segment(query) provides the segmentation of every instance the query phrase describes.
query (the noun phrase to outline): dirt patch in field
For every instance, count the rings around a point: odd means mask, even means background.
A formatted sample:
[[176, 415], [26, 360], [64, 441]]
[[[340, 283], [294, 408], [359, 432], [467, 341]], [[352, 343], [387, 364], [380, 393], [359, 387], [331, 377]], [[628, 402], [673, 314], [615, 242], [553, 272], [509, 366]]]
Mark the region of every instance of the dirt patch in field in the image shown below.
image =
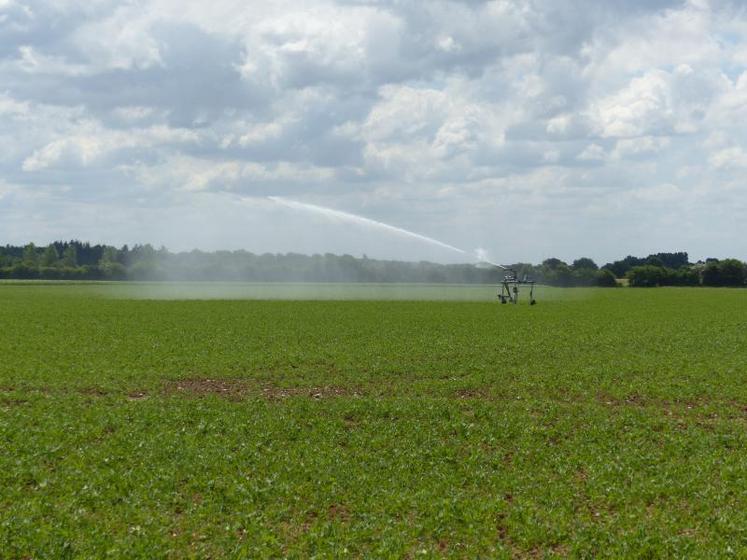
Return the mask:
[[167, 383], [164, 390], [168, 394], [182, 394], [194, 396], [217, 395], [222, 396], [226, 398], [238, 400], [246, 396], [253, 387], [247, 380], [232, 379], [191, 378], [174, 381]]
[[281, 387], [270, 385], [260, 385], [252, 381], [241, 379], [192, 378], [169, 382], [165, 387], [165, 393], [170, 394], [181, 394], [193, 396], [217, 395], [232, 400], [240, 400], [251, 397], [260, 397], [273, 401], [285, 399], [291, 397], [305, 397], [316, 399], [351, 396], [360, 396], [360, 392], [351, 388], [336, 386], [304, 387]]
[[53, 389], [46, 386], [34, 386], [30, 387], [22, 386], [11, 386], [0, 386], [0, 393], [20, 393], [38, 395], [48, 395], [53, 393]]
[[[78, 393], [90, 397], [104, 397], [113, 393], [110, 391], [95, 387], [87, 387], [78, 390]], [[146, 399], [148, 397], [148, 393], [143, 390], [134, 390], [126, 392], [126, 398], [131, 401], [137, 401]]]
[[602, 404], [609, 406], [616, 406], [644, 407], [652, 403], [640, 395], [636, 394], [629, 395], [622, 398], [609, 395], [605, 393], [597, 393], [597, 400]]
[[97, 397], [102, 397], [107, 395], [108, 391], [102, 389], [97, 387], [85, 387], [78, 390], [79, 393], [86, 396]]
[[486, 390], [478, 388], [465, 388], [454, 391], [454, 397], [458, 399], [485, 399], [489, 398]]
[[0, 398], [0, 407], [16, 407], [24, 405], [30, 402], [26, 399], [18, 398]]
[[333, 521], [337, 521], [343, 523], [349, 522], [351, 518], [351, 514], [348, 508], [343, 504], [332, 504], [328, 509], [328, 518]]
[[624, 397], [616, 397], [603, 393], [598, 393], [597, 398], [598, 402], [607, 406], [622, 407], [644, 407], [659, 408], [666, 411], [683, 410], [690, 410], [703, 408], [709, 405], [725, 405], [729, 406], [734, 403], [727, 402], [712, 401], [702, 398], [694, 398], [683, 400], [676, 399], [672, 400], [653, 397], [646, 397], [635, 393]]
[[335, 386], [307, 387], [283, 387], [268, 386], [261, 388], [261, 395], [270, 400], [275, 400], [298, 396], [304, 396], [315, 399], [338, 397], [360, 396], [360, 392], [350, 388]]
[[[0, 397], [0, 407], [8, 408], [20, 406], [28, 403], [28, 399], [8, 396]], [[0, 393], [15, 393], [15, 388], [8, 386], [0, 386]]]

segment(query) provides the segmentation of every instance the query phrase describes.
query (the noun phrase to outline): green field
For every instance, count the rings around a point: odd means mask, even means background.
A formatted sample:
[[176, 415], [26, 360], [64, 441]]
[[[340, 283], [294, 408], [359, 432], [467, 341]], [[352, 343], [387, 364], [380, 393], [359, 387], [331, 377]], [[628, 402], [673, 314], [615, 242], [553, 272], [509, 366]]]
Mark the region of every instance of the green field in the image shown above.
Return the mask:
[[747, 557], [747, 289], [588, 289], [540, 291], [538, 306], [496, 304], [491, 287], [232, 286], [3, 283], [0, 294], [0, 558], [18, 558], [513, 557]]

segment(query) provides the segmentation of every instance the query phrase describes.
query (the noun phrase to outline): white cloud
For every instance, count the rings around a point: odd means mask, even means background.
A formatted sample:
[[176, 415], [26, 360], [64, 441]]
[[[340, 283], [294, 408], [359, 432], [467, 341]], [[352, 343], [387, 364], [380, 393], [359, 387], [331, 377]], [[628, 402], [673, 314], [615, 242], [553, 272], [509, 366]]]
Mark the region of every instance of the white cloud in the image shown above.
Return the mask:
[[364, 142], [365, 162], [374, 168], [402, 174], [411, 180], [420, 177], [436, 177], [442, 172], [449, 176], [456, 167], [466, 173], [474, 160], [482, 152], [496, 152], [504, 144], [504, 131], [507, 120], [501, 108], [472, 98], [469, 93], [463, 91], [464, 84], [460, 81], [455, 81], [442, 89], [420, 88], [409, 86], [386, 86], [380, 90], [380, 101], [376, 103], [355, 136]]
[[370, 7], [341, 8], [336, 6], [322, 4], [307, 10], [289, 10], [274, 14], [253, 24], [244, 38], [246, 51], [239, 71], [250, 81], [267, 80], [276, 87], [300, 88], [323, 82], [363, 80], [382, 62], [386, 63], [395, 57], [401, 32], [400, 20], [387, 13]]
[[150, 28], [153, 24], [152, 13], [138, 4], [130, 6], [123, 6], [115, 9], [111, 15], [103, 19], [86, 22], [76, 29], [71, 38], [73, 43], [96, 68], [103, 69], [120, 69], [124, 70], [136, 68], [143, 69], [162, 64], [160, 47]]
[[66, 76], [79, 76], [84, 75], [90, 71], [85, 65], [79, 64], [72, 64], [68, 62], [62, 57], [52, 56], [39, 53], [32, 46], [21, 46], [18, 50], [19, 54], [18, 65], [23, 71], [32, 74], [58, 74]]
[[75, 133], [52, 141], [34, 152], [22, 162], [22, 171], [33, 172], [56, 166], [71, 167], [86, 167], [106, 155], [118, 150], [129, 148], [145, 149], [172, 143], [190, 143], [198, 140], [198, 135], [191, 130], [175, 129], [159, 125], [146, 128], [126, 131], [106, 130], [97, 122], [84, 122], [75, 127]]
[[141, 121], [152, 117], [156, 111], [152, 107], [138, 106], [123, 106], [114, 109], [113, 114], [116, 118], [131, 122]]
[[612, 152], [612, 157], [619, 159], [624, 159], [633, 157], [651, 156], [667, 148], [672, 143], [669, 137], [645, 136], [633, 139], [629, 138], [620, 139], [616, 142], [614, 150]]
[[[3, 203], [14, 200], [14, 215], [45, 215], [49, 232], [59, 223], [60, 236], [77, 236], [39, 201], [51, 196], [60, 201], [119, 204], [126, 210], [210, 190], [283, 194], [350, 209], [376, 209], [378, 217], [448, 238], [455, 244], [489, 246], [505, 221], [521, 224], [522, 240], [515, 258], [531, 259], [540, 253], [582, 246], [606, 259], [620, 252], [646, 252], [645, 239], [631, 236], [640, 247], [624, 247], [596, 233], [601, 226], [622, 233], [665, 205], [670, 221], [680, 217], [704, 231], [691, 250], [706, 250], [710, 232], [722, 228], [705, 213], [736, 216], [747, 159], [747, 71], [747, 17], [737, 1], [587, 3], [576, 0], [357, 2], [322, 0], [260, 2], [155, 0], [145, 3], [55, 1], [28, 3], [0, 0], [0, 25], [10, 32], [0, 55], [0, 172], [7, 182]], [[656, 235], [675, 243], [679, 232], [662, 229]], [[10, 235], [6, 220], [0, 220], [0, 235]], [[733, 239], [732, 252], [747, 248]]]
[[126, 173], [151, 189], [173, 189], [185, 191], [221, 190], [230, 191], [245, 191], [252, 192], [257, 189], [263, 190], [275, 185], [297, 182], [317, 183], [334, 179], [334, 169], [301, 165], [289, 162], [279, 162], [271, 164], [264, 164], [234, 160], [216, 161], [180, 155], [167, 158], [156, 165], [143, 165], [139, 164], [122, 167]]
[[605, 151], [603, 147], [598, 144], [589, 144], [577, 157], [578, 159], [584, 161], [597, 161], [605, 159]]
[[587, 45], [587, 53], [591, 60], [586, 72], [596, 80], [607, 79], [644, 72], [657, 67], [673, 67], [680, 64], [701, 65], [719, 61], [722, 56], [722, 43], [713, 28], [719, 25], [719, 19], [731, 17], [728, 9], [722, 14], [714, 14], [708, 5], [700, 6], [693, 3], [687, 4], [657, 12], [645, 12], [628, 21], [623, 20], [617, 25], [605, 27], [596, 35], [592, 44]]
[[30, 111], [30, 103], [23, 101], [19, 101], [8, 95], [0, 93], [0, 117], [22, 117], [28, 115]]
[[648, 202], [666, 202], [674, 200], [682, 196], [682, 191], [676, 184], [665, 183], [647, 187], [635, 189], [631, 191], [631, 195], [636, 199]]
[[612, 95], [603, 98], [592, 104], [591, 117], [596, 125], [598, 134], [603, 137], [634, 137], [652, 133], [671, 133], [674, 115], [669, 76], [666, 72], [658, 69], [648, 72], [641, 77], [633, 78], [626, 87]]
[[747, 152], [742, 148], [738, 146], [733, 146], [731, 147], [719, 150], [709, 156], [709, 162], [712, 167], [719, 169], [742, 169], [747, 168]]

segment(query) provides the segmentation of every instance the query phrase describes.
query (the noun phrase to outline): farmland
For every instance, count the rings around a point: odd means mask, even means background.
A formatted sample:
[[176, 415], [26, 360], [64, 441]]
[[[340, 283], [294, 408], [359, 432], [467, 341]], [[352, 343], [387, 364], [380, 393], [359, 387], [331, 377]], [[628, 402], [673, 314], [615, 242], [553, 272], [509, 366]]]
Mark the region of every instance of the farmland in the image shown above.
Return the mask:
[[0, 557], [67, 558], [406, 557], [686, 557], [747, 556], [747, 290], [696, 288], [543, 290], [538, 306], [496, 304], [491, 287], [259, 287], [226, 286], [214, 292], [203, 286], [4, 283], [0, 293]]

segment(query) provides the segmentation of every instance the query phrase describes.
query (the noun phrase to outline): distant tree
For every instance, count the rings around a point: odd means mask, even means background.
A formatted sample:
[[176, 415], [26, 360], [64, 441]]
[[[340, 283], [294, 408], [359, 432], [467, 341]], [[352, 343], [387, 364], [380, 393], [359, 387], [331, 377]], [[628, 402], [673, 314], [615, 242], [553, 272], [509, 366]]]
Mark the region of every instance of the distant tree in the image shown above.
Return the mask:
[[40, 266], [38, 269], [39, 278], [52, 280], [63, 279], [65, 278], [65, 269], [55, 266], [50, 267], [48, 266]]
[[23, 254], [23, 263], [28, 267], [36, 267], [38, 264], [38, 256], [36, 248], [34, 243], [29, 243], [24, 247]]
[[743, 286], [747, 278], [747, 271], [744, 263], [736, 259], [726, 259], [719, 262], [719, 266], [721, 270], [721, 275], [724, 286]]
[[598, 270], [598, 266], [591, 258], [583, 257], [577, 259], [573, 261], [572, 268], [575, 270]]
[[544, 282], [551, 285], [560, 286], [576, 286], [577, 282], [572, 269], [564, 262], [558, 259], [546, 259], [541, 266], [541, 275]]
[[157, 254], [155, 249], [149, 243], [144, 245], [135, 245], [129, 252], [128, 264], [133, 264], [139, 261], [151, 262], [155, 261]]
[[611, 271], [607, 269], [602, 269], [595, 272], [595, 282], [597, 286], [604, 287], [617, 287], [618, 285], [615, 275]]
[[548, 269], [553, 270], [557, 269], [561, 267], [568, 267], [567, 263], [557, 258], [548, 258], [542, 262], [542, 266]]
[[34, 266], [29, 265], [24, 262], [19, 262], [11, 267], [8, 272], [8, 277], [12, 278], [21, 279], [33, 279], [38, 277], [38, 268]]
[[716, 259], [707, 259], [702, 271], [702, 281], [704, 286], [721, 286], [721, 271], [719, 265], [719, 261]]
[[73, 268], [77, 266], [77, 250], [75, 246], [71, 242], [64, 250], [62, 256], [62, 262], [63, 266]]
[[679, 269], [690, 265], [688, 254], [687, 252], [675, 252], [673, 253], [660, 253], [649, 255], [647, 258], [650, 264], [656, 264], [660, 263], [660, 265], [672, 269]]
[[102, 252], [102, 255], [99, 261], [99, 265], [109, 264], [113, 263], [118, 262], [118, 252], [116, 248], [109, 246], [105, 246]]
[[735, 259], [726, 259], [718, 261], [712, 259], [707, 263], [703, 269], [702, 281], [705, 286], [744, 286], [747, 279], [747, 271], [744, 263]]
[[125, 278], [126, 274], [126, 270], [119, 260], [118, 252], [116, 248], [107, 246], [103, 250], [101, 257], [98, 264], [98, 269], [101, 275], [106, 279], [116, 280]]
[[[172, 253], [163, 247], [156, 249], [150, 245], [124, 246], [120, 249], [104, 245], [73, 240], [68, 242], [56, 241], [46, 248], [40, 249], [31, 244], [24, 246], [0, 246], [0, 278], [98, 279], [143, 279], [154, 280], [177, 279], [187, 280], [302, 281], [401, 282], [499, 283], [506, 273], [496, 267], [482, 269], [471, 264], [445, 265], [423, 261], [417, 263], [354, 257], [350, 255], [319, 254], [310, 256], [296, 253], [256, 255], [246, 251], [229, 251]], [[520, 278], [529, 277], [541, 282], [561, 286], [617, 286], [616, 278], [626, 274], [632, 286], [696, 286], [701, 284], [720, 286], [743, 286], [747, 277], [745, 264], [733, 259], [721, 261], [710, 259], [705, 263], [689, 264], [687, 253], [654, 253], [646, 258], [630, 256], [606, 265], [599, 270], [593, 260], [587, 257], [575, 259], [570, 266], [560, 259], [548, 258], [540, 265], [517, 263], [510, 266]]]
[[636, 257], [629, 255], [624, 259], [607, 264], [603, 267], [613, 272], [617, 278], [623, 278], [632, 267], [646, 264], [646, 259]]
[[50, 245], [46, 247], [41, 259], [41, 265], [45, 267], [53, 267], [57, 265], [59, 260], [59, 255], [56, 248], [54, 244], [50, 244]]
[[667, 272], [665, 268], [651, 265], [634, 266], [626, 273], [630, 287], [654, 287], [662, 285], [666, 282]]
[[669, 277], [668, 279], [669, 285], [678, 286], [700, 286], [700, 271], [695, 267], [691, 266], [689, 267], [682, 267], [678, 269], [669, 269]]
[[664, 263], [662, 259], [656, 255], [649, 255], [645, 260], [645, 264], [647, 265], [659, 267], [665, 267]]

